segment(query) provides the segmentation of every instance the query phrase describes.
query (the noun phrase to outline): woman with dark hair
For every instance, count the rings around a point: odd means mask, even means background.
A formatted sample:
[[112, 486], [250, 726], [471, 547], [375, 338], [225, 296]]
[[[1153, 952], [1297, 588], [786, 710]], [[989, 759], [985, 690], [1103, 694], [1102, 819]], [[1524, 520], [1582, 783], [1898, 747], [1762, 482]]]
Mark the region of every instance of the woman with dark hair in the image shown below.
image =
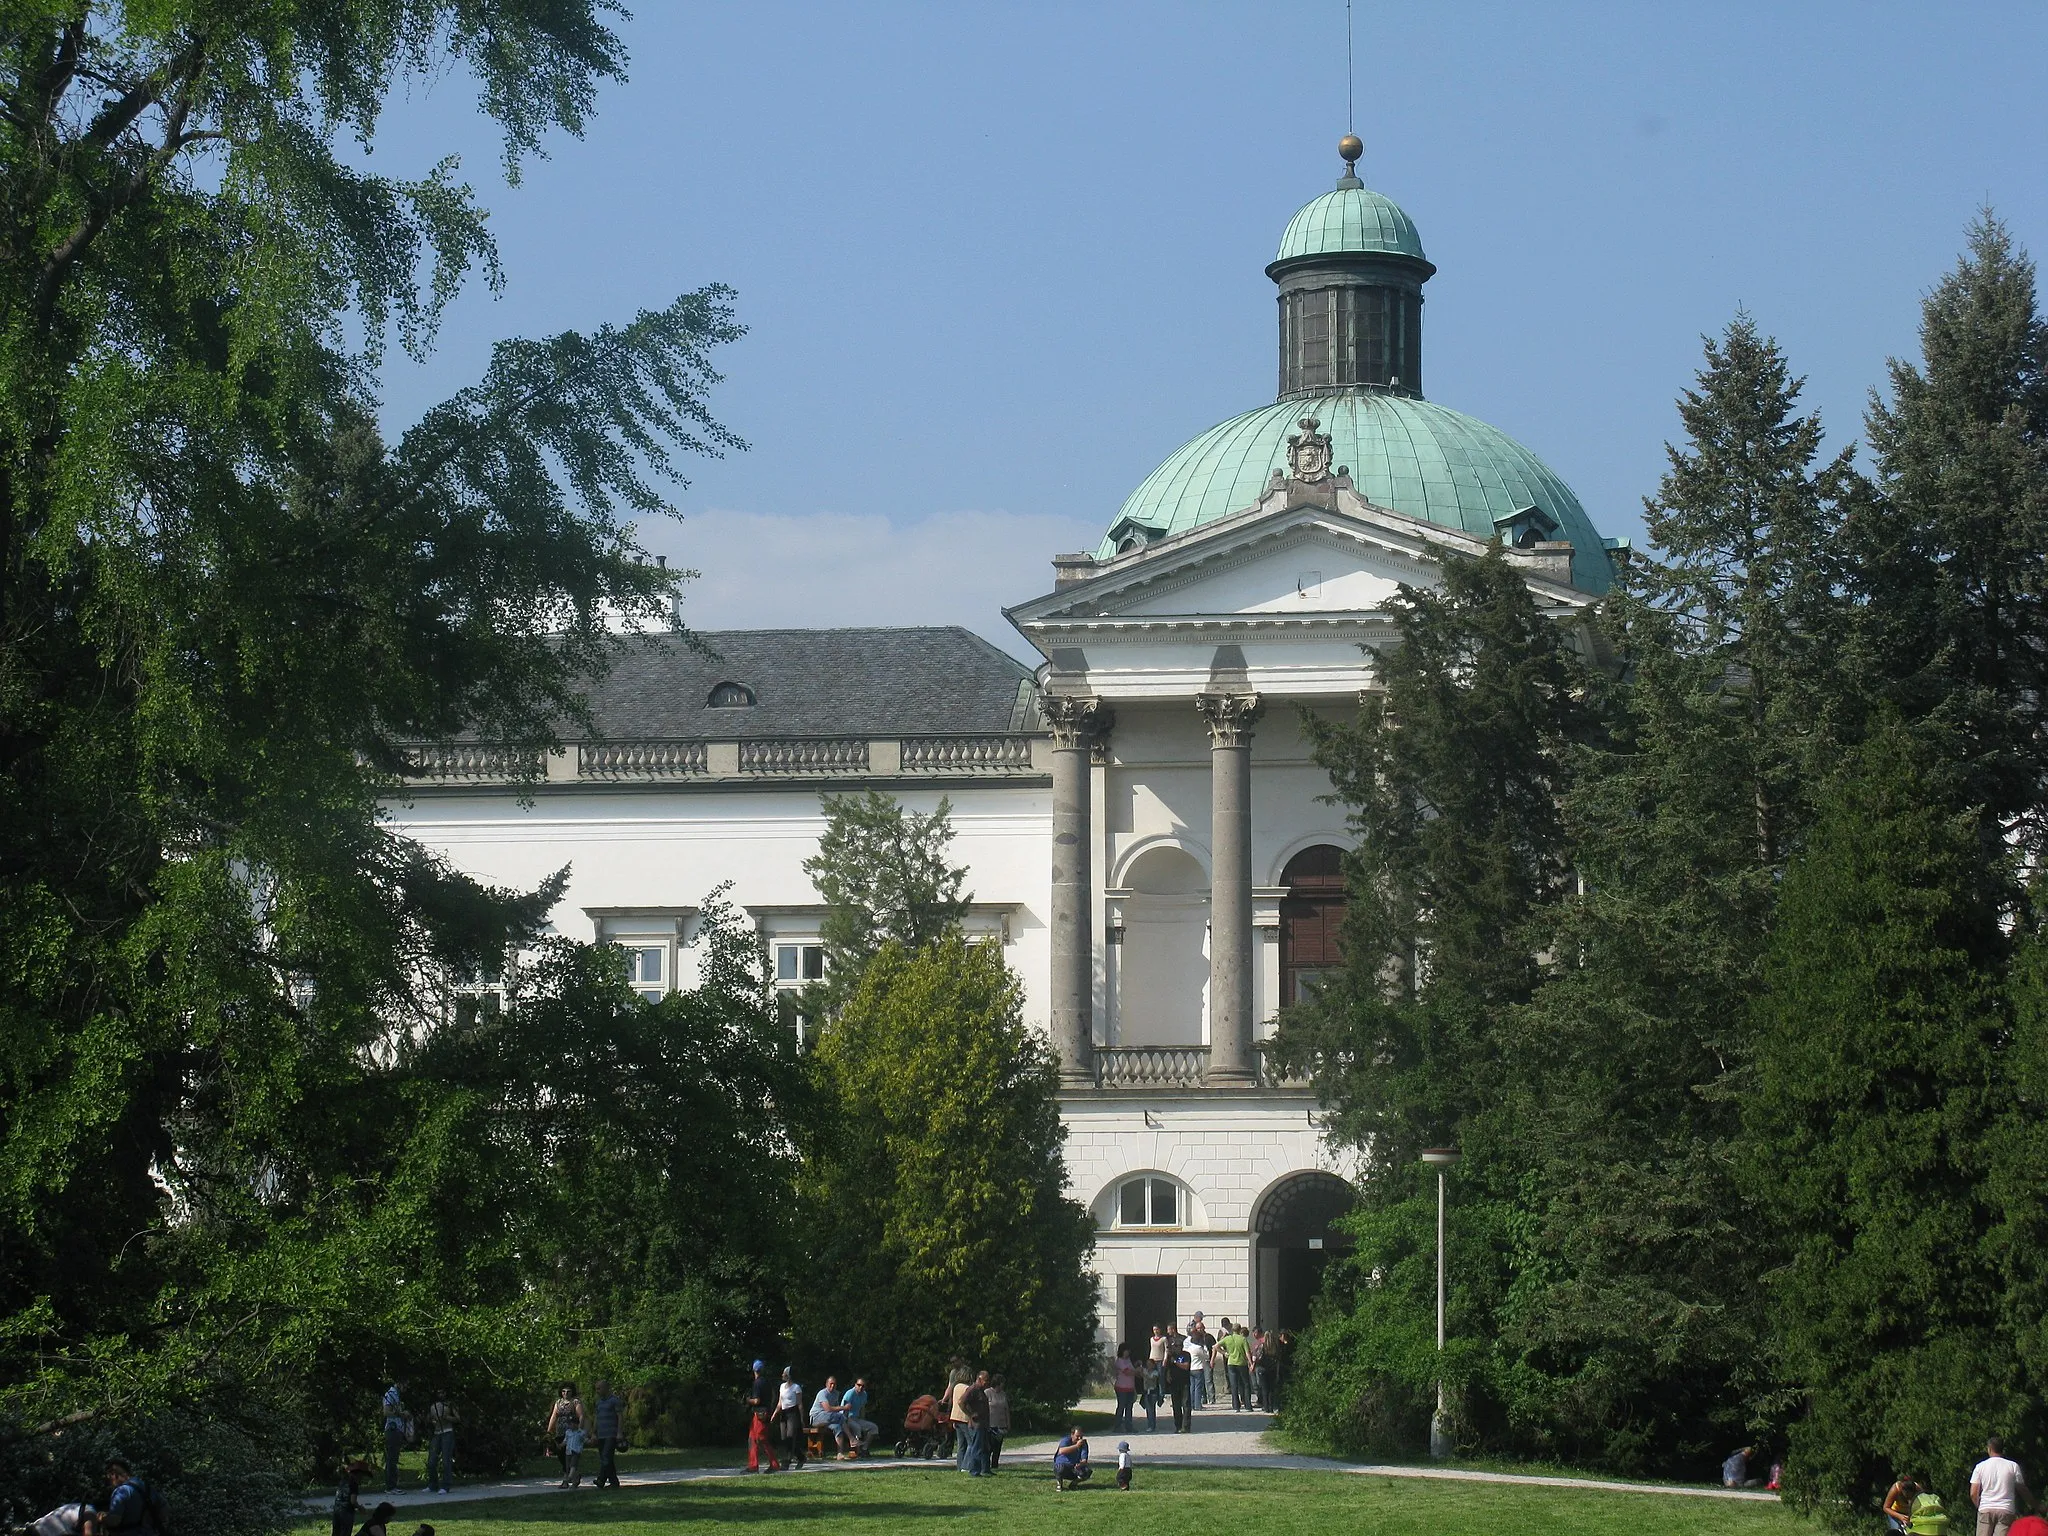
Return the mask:
[[387, 1501], [378, 1503], [356, 1536], [389, 1536], [389, 1522], [396, 1513], [396, 1506]]

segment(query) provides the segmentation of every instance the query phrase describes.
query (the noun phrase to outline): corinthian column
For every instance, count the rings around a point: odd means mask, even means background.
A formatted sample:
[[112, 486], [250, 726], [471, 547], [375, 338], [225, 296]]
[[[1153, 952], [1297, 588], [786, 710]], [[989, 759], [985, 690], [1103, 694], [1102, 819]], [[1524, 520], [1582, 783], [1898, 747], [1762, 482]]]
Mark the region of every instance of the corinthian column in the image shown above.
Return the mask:
[[1113, 720], [1097, 697], [1041, 696], [1040, 711], [1052, 734], [1052, 831], [1050, 937], [1051, 957], [1051, 1029], [1063, 1084], [1094, 1085], [1092, 1029], [1093, 954], [1091, 852], [1091, 763], [1094, 746]]
[[1251, 727], [1263, 711], [1258, 694], [1235, 692], [1198, 694], [1196, 703], [1208, 722], [1212, 746], [1212, 846], [1209, 1082], [1220, 1084], [1255, 1083], [1253, 985], [1254, 980], [1251, 870], [1250, 759]]

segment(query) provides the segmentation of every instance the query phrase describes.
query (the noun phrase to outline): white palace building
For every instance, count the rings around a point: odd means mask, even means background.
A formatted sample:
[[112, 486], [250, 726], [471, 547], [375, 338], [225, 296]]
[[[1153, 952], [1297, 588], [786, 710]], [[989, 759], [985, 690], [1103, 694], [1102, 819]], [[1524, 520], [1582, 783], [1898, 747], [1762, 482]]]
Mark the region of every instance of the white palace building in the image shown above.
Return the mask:
[[820, 974], [820, 899], [801, 869], [822, 832], [821, 795], [881, 788], [919, 811], [951, 798], [957, 858], [970, 868], [971, 929], [1001, 943], [1060, 1059], [1070, 1189], [1095, 1215], [1104, 1343], [1197, 1310], [1272, 1327], [1304, 1323], [1331, 1220], [1349, 1204], [1345, 1162], [1320, 1136], [1310, 1092], [1267, 1071], [1261, 1051], [1279, 1012], [1334, 959], [1347, 821], [1302, 734], [1303, 710], [1344, 718], [1372, 679], [1363, 648], [1389, 641], [1386, 602], [1398, 583], [1429, 586], [1443, 550], [1477, 553], [1498, 535], [1547, 609], [1569, 617], [1608, 587], [1611, 552], [1569, 489], [1532, 454], [1496, 429], [1423, 398], [1421, 292], [1434, 270], [1407, 215], [1356, 179], [1357, 141], [1346, 139], [1343, 179], [1294, 215], [1266, 272], [1279, 289], [1279, 398], [1202, 433], [1168, 458], [1122, 505], [1094, 552], [1053, 556], [1052, 589], [1007, 611], [1043, 661], [1034, 671], [960, 628], [724, 631], [636, 644], [592, 696], [601, 737], [569, 743], [523, 802], [501, 751], [460, 744], [426, 750], [412, 796], [390, 809], [395, 825], [485, 881], [529, 888], [565, 864], [573, 871], [554, 927], [626, 947], [637, 986], [651, 996], [692, 980], [697, 904], [721, 883], [760, 929], [783, 987]]

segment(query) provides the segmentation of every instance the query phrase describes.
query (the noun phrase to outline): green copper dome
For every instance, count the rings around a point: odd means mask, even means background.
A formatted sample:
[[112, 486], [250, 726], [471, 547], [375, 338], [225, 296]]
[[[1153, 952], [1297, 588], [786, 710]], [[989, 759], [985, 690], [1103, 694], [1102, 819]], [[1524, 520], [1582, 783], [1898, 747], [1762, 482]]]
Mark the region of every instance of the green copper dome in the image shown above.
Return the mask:
[[[1596, 595], [1609, 587], [1610, 569], [1603, 543], [1576, 497], [1536, 456], [1504, 433], [1472, 417], [1424, 400], [1369, 388], [1275, 402], [1218, 425], [1183, 446], [1150, 475], [1127, 500], [1117, 521], [1141, 524], [1156, 538], [1176, 535], [1256, 505], [1276, 469], [1286, 469], [1287, 439], [1303, 416], [1314, 416], [1331, 439], [1333, 464], [1348, 467], [1357, 493], [1372, 504], [1486, 539], [1517, 514], [1534, 505], [1557, 525], [1555, 536], [1574, 545], [1574, 586]], [[1119, 552], [1106, 537], [1095, 556], [1105, 561]]]
[[1304, 257], [1339, 253], [1388, 254], [1426, 260], [1417, 229], [1406, 213], [1390, 199], [1364, 187], [1348, 176], [1345, 184], [1312, 200], [1294, 215], [1283, 234], [1275, 262], [1285, 262]]

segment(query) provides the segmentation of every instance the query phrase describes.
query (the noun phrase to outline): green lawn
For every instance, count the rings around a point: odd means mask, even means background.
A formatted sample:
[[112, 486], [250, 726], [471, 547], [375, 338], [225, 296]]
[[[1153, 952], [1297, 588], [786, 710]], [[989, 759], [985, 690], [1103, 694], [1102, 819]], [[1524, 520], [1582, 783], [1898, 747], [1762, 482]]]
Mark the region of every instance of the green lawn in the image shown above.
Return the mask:
[[[744, 1463], [745, 1447], [653, 1448], [621, 1452], [618, 1463], [623, 1472], [702, 1467], [727, 1467]], [[416, 1447], [400, 1454], [400, 1489], [415, 1492], [424, 1487], [426, 1450]], [[556, 1457], [538, 1455], [524, 1459], [515, 1478], [559, 1477], [560, 1465]], [[372, 1501], [382, 1487], [383, 1463], [381, 1447], [375, 1454], [359, 1453], [372, 1465], [363, 1482], [362, 1496]], [[456, 1485], [507, 1480], [499, 1474], [484, 1475], [466, 1472], [461, 1469], [458, 1443]], [[594, 1445], [585, 1450], [581, 1465], [586, 1481], [594, 1479], [598, 1454]], [[308, 1497], [331, 1491], [331, 1485], [308, 1489]]]
[[[1365, 1530], [1376, 1536], [1463, 1536], [1468, 1533], [1556, 1536], [1811, 1536], [1813, 1528], [1780, 1505], [1665, 1495], [1450, 1483], [1321, 1472], [1147, 1468], [1140, 1465], [1136, 1490], [1120, 1495], [1110, 1474], [1070, 1494], [1056, 1495], [1044, 1470], [1020, 1468], [984, 1482], [936, 1469], [717, 1480], [673, 1487], [539, 1496], [401, 1512], [392, 1536], [409, 1536], [421, 1516], [431, 1519], [439, 1536], [587, 1536], [600, 1530], [629, 1531], [634, 1536], [679, 1536], [734, 1524], [773, 1525], [776, 1534], [895, 1530], [908, 1521], [971, 1519], [976, 1536], [1094, 1536], [1117, 1529], [1182, 1530], [1310, 1536]], [[304, 1536], [326, 1531], [324, 1525], [308, 1524]]]

